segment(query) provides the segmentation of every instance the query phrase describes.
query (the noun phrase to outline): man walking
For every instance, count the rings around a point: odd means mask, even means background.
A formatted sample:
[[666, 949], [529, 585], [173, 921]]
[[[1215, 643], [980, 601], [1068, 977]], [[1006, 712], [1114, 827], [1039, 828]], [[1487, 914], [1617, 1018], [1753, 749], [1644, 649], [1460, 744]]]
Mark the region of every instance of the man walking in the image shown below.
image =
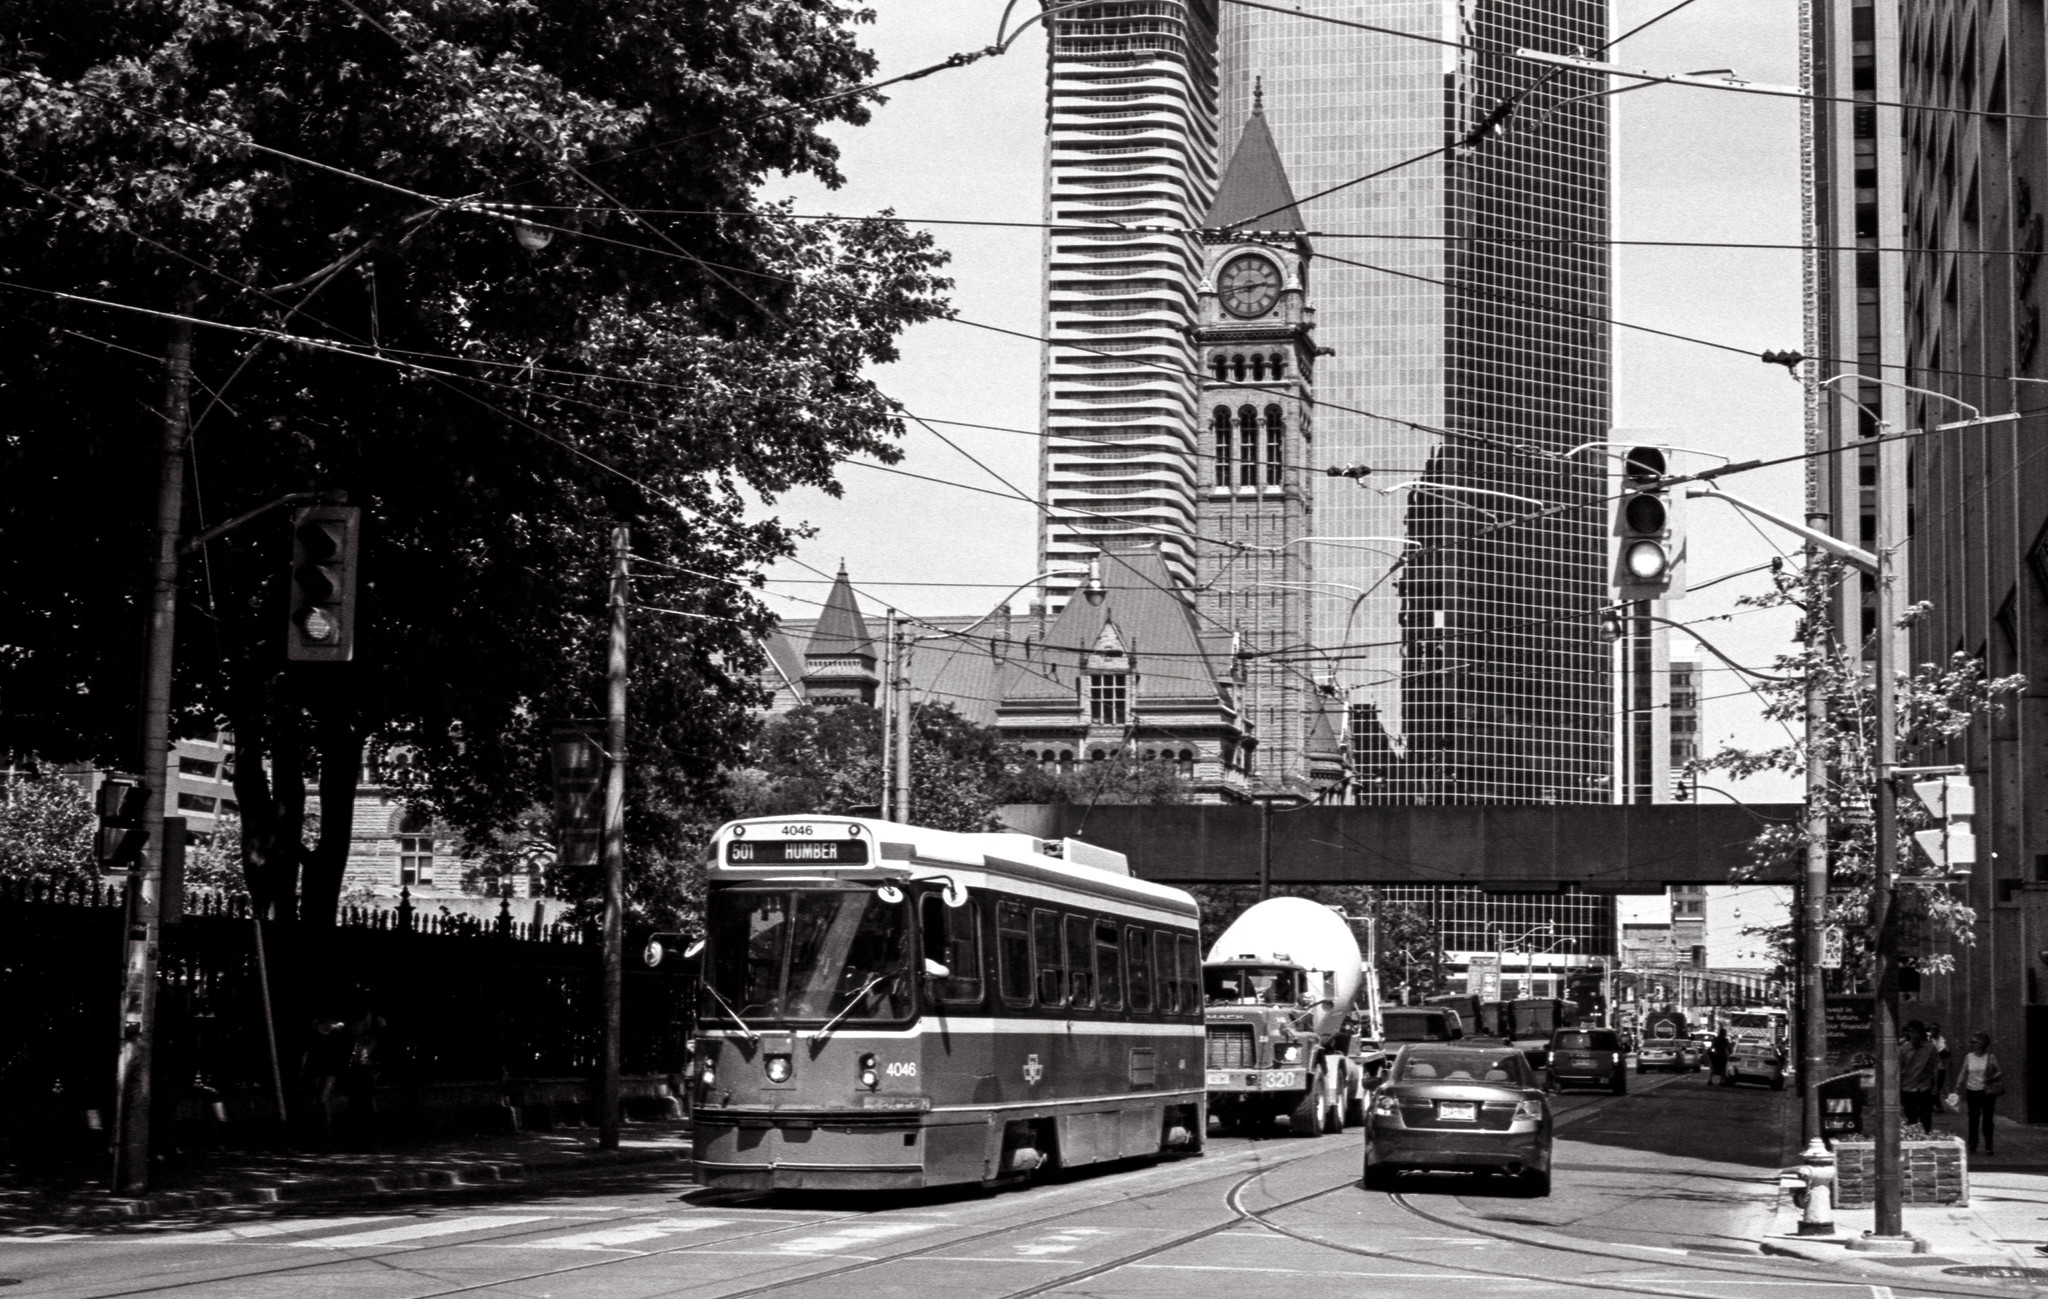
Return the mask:
[[1899, 1050], [1899, 1099], [1904, 1121], [1909, 1124], [1918, 1124], [1928, 1133], [1933, 1133], [1933, 1112], [1939, 1060], [1921, 1021], [1913, 1020], [1907, 1026]]

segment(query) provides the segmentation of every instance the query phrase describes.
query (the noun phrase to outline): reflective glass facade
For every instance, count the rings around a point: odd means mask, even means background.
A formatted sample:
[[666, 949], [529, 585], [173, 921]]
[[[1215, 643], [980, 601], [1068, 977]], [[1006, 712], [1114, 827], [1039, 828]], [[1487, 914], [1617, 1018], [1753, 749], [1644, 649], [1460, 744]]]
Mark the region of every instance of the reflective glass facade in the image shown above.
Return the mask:
[[[1226, 6], [1220, 18], [1221, 121], [1229, 132], [1249, 111], [1255, 82], [1317, 248], [1318, 343], [1335, 351], [1317, 364], [1317, 453], [1325, 465], [1368, 464], [1367, 479], [1318, 479], [1315, 568], [1321, 587], [1313, 621], [1317, 671], [1333, 663], [1351, 692], [1352, 716], [1380, 729], [1352, 737], [1365, 801], [1605, 801], [1611, 797], [1609, 655], [1594, 612], [1607, 600], [1605, 465], [1598, 448], [1566, 461], [1554, 456], [1608, 436], [1609, 410], [1608, 266], [1604, 246], [1559, 241], [1607, 236], [1607, 116], [1601, 101], [1563, 102], [1601, 86], [1577, 74], [1555, 78], [1522, 105], [1508, 133], [1320, 198], [1319, 193], [1457, 140], [1502, 99], [1534, 81], [1531, 64], [1306, 21], [1296, 15]], [[1597, 48], [1606, 38], [1605, 4], [1575, 0], [1351, 3], [1306, 0], [1301, 9], [1429, 35], [1458, 34], [1480, 50]]]

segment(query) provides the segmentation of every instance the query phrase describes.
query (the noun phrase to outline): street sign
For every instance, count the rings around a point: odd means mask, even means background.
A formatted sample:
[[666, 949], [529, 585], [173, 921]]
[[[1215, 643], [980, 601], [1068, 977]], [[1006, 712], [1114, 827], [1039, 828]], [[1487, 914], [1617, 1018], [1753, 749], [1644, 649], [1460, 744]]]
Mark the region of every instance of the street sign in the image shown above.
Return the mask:
[[603, 723], [595, 721], [571, 721], [551, 727], [551, 751], [558, 867], [585, 868], [596, 866], [599, 858], [602, 800], [600, 787], [603, 774]]
[[1840, 925], [1830, 925], [1823, 928], [1820, 960], [1819, 964], [1822, 969], [1838, 969], [1842, 968], [1844, 949], [1844, 932]]

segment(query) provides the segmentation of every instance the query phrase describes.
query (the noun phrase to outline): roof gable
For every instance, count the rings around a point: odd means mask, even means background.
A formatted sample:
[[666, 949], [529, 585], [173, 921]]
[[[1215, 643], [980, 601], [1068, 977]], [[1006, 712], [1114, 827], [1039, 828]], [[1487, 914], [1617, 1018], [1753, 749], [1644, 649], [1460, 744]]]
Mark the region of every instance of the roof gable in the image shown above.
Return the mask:
[[872, 640], [853, 594], [847, 572], [842, 562], [805, 652], [807, 658], [862, 657], [873, 660], [875, 652]]
[[1101, 554], [1102, 602], [1096, 604], [1079, 594], [1070, 599], [1029, 657], [1011, 661], [1002, 692], [1005, 702], [1072, 698], [1078, 678], [1107, 641], [1122, 645], [1136, 679], [1135, 699], [1216, 699], [1222, 695], [1212, 657], [1199, 634], [1193, 609], [1156, 546], [1142, 551]]

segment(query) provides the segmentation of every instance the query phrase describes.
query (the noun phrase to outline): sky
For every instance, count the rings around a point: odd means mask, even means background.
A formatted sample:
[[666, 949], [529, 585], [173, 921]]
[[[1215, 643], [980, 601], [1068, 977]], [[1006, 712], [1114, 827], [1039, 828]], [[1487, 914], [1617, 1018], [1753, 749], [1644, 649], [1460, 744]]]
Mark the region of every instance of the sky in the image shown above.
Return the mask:
[[[834, 129], [848, 183], [835, 192], [802, 178], [769, 188], [804, 212], [869, 213], [891, 210], [907, 219], [1028, 223], [1017, 228], [927, 225], [952, 258], [953, 303], [960, 317], [1033, 335], [1040, 331], [1040, 204], [1044, 118], [1044, 38], [1036, 25], [1006, 53], [893, 88], [866, 127]], [[1783, 368], [1761, 364], [1759, 352], [1801, 347], [1801, 256], [1791, 250], [1617, 247], [1613, 258], [1615, 320], [1722, 343], [1728, 351], [1616, 327], [1614, 427], [1739, 460], [1794, 454], [1802, 448], [1800, 389]], [[1032, 505], [849, 464], [840, 474], [844, 497], [797, 492], [763, 509], [816, 528], [797, 558], [771, 569], [771, 606], [788, 618], [811, 616], [842, 558], [871, 611], [888, 602], [922, 615], [981, 612], [1038, 571]], [[1615, 236], [1619, 239], [1793, 244], [1800, 237], [1797, 102], [1663, 85], [1616, 98]], [[959, 449], [912, 425], [898, 470], [999, 492], [1036, 489], [1039, 351], [1037, 343], [953, 322], [931, 322], [904, 336], [901, 360], [871, 371], [879, 385], [921, 417], [1026, 430], [1019, 433], [939, 425]], [[1730, 67], [1752, 81], [1797, 83], [1795, 9], [1766, 0], [1694, 0], [1609, 53], [1616, 62], [1674, 73]], [[862, 32], [887, 78], [993, 42], [1002, 0], [875, 0], [878, 20]], [[1740, 664], [1765, 669], [1790, 646], [1790, 616], [1741, 607], [1738, 599], [1767, 589], [1767, 574], [1752, 572], [1673, 602], [1668, 612]], [[1690, 585], [1762, 564], [1798, 545], [1716, 501], [1686, 504]], [[1762, 747], [1785, 741], [1734, 672], [1709, 664], [1702, 691], [1703, 747]], [[1795, 518], [1802, 514], [1802, 475], [1797, 464], [1722, 480], [1725, 489]], [[1705, 778], [1745, 801], [1791, 801], [1799, 795], [1792, 780], [1763, 777], [1741, 784]], [[1617, 0], [1610, 27], [1618, 34], [1670, 7], [1674, 0]], [[1691, 648], [1680, 634], [1671, 652], [1682, 659]], [[1332, 30], [1329, 39], [1378, 39]]]

